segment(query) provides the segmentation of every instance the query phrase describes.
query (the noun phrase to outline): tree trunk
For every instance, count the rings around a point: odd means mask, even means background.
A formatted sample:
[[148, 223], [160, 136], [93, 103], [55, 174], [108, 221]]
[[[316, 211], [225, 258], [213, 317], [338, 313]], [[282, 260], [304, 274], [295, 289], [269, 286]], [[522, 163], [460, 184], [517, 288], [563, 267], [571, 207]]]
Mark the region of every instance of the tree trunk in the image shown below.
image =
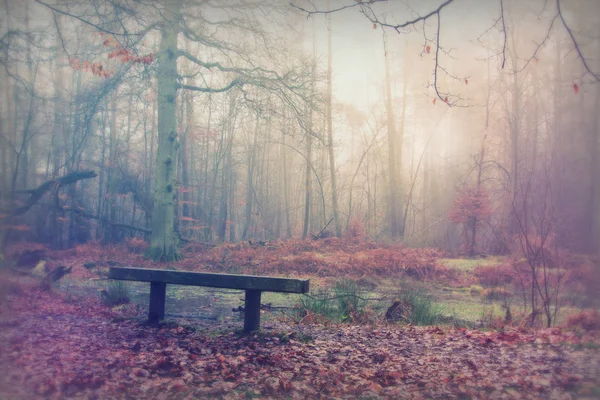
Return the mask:
[[292, 234], [290, 217], [289, 196], [288, 174], [287, 167], [286, 153], [285, 149], [286, 143], [286, 135], [283, 130], [281, 133], [282, 138], [281, 153], [282, 165], [283, 187], [284, 206], [284, 210], [286, 222], [286, 234], [287, 238], [291, 238]]
[[[305, 201], [302, 239], [306, 239], [310, 228], [311, 200], [312, 182], [311, 178], [312, 152], [312, 136], [314, 131], [313, 126], [313, 110], [311, 105], [308, 105], [308, 124], [309, 130], [306, 140], [306, 157], [305, 180]], [[313, 20], [312, 40], [313, 44], [313, 62], [311, 72], [312, 76], [316, 77], [316, 56], [317, 58], [316, 50], [315, 27], [314, 18]], [[313, 77], [311, 84], [311, 99], [314, 95], [315, 91], [315, 81]]]
[[175, 187], [178, 141], [176, 129], [176, 103], [178, 79], [177, 62], [175, 55], [177, 48], [178, 25], [177, 20], [181, 18], [180, 11], [181, 4], [180, 0], [167, 3], [165, 14], [166, 23], [161, 32], [161, 41], [157, 61], [158, 115], [158, 142], [154, 192], [151, 245], [147, 253], [148, 257], [155, 260], [166, 261], [177, 260], [179, 256], [177, 248], [178, 242], [174, 227], [175, 219]]
[[249, 144], [248, 154], [247, 177], [246, 203], [245, 206], [245, 216], [244, 227], [241, 239], [246, 241], [251, 226], [253, 218], [254, 186], [254, 175], [256, 160], [257, 145], [260, 123], [260, 119], [257, 114], [257, 118], [252, 145]]
[[[512, 111], [510, 132], [511, 138], [511, 197], [510, 201], [512, 202], [510, 223], [509, 228], [509, 232], [514, 234], [518, 232], [517, 214], [520, 211], [516, 208], [517, 200], [518, 185], [519, 177], [519, 126], [520, 114], [518, 70], [518, 64], [516, 56], [516, 48], [513, 48], [512, 65]], [[514, 36], [513, 38], [513, 45], [514, 43]]]
[[335, 161], [333, 142], [332, 113], [332, 37], [331, 16], [329, 13], [327, 16], [328, 44], [328, 64], [327, 87], [327, 116], [328, 151], [329, 159], [330, 173], [332, 196], [332, 202], [336, 235], [340, 239], [342, 235], [341, 224], [339, 216], [338, 199], [337, 187], [336, 180]]
[[[600, 114], [596, 113], [594, 117], [594, 125], [592, 131], [593, 138], [590, 150], [591, 152], [591, 173], [590, 175], [593, 181], [592, 184], [592, 212], [593, 226], [591, 235], [592, 239], [591, 249], [597, 254], [600, 263], [600, 162], [599, 158], [600, 154]], [[600, 88], [596, 85], [596, 90], [595, 109], [600, 110]]]
[[389, 197], [390, 234], [393, 239], [399, 236], [398, 219], [397, 209], [400, 208], [398, 203], [399, 201], [398, 193], [399, 187], [397, 180], [397, 165], [396, 130], [395, 117], [393, 112], [391, 88], [390, 67], [389, 56], [386, 36], [384, 36], [385, 75], [387, 128], [388, 140]]

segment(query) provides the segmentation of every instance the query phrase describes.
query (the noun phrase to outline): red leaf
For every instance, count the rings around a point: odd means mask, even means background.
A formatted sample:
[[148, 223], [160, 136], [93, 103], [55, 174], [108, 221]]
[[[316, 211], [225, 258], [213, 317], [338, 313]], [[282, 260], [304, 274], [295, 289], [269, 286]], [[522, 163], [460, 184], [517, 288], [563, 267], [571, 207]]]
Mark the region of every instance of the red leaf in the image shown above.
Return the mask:
[[465, 79], [465, 85], [468, 85], [468, 79]]
[[573, 84], [573, 89], [575, 93], [578, 93], [579, 91], [579, 85], [576, 83]]
[[436, 100], [438, 99], [434, 98], [432, 101], [432, 104], [435, 105], [436, 104]]
[[373, 29], [377, 29], [377, 26], [374, 22], [373, 27]]
[[426, 53], [430, 53], [431, 48], [430, 45], [427, 45], [425, 48]]
[[447, 103], [448, 103], [448, 97], [445, 97], [444, 101]]

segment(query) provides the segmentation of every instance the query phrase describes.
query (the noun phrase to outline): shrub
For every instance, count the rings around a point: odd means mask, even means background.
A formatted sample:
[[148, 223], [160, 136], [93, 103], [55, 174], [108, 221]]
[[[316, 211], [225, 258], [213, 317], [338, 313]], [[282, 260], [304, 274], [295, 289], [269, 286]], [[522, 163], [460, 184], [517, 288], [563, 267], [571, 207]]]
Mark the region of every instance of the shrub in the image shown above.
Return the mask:
[[481, 292], [482, 297], [483, 297], [490, 300], [499, 300], [507, 298], [512, 296], [511, 292], [504, 288], [493, 287], [495, 288], [490, 288], [486, 289]]
[[475, 267], [474, 274], [477, 278], [479, 283], [485, 286], [501, 286], [512, 283], [515, 275], [515, 270], [512, 265], [501, 264], [503, 265], [489, 266], [479, 266]]
[[590, 309], [586, 309], [588, 310], [583, 310], [579, 313], [575, 315], [570, 316], [567, 321], [567, 326], [572, 327], [577, 327], [581, 328], [585, 330], [600, 330], [600, 313], [596, 310]]
[[148, 244], [144, 240], [139, 238], [133, 237], [134, 238], [129, 238], [125, 240], [125, 244], [128, 250], [134, 253], [141, 254], [145, 252], [148, 248]]
[[360, 296], [360, 289], [356, 282], [352, 280], [341, 280], [335, 284], [332, 291], [321, 290], [315, 295], [310, 296], [306, 295], [301, 298], [301, 309], [302, 315], [318, 315], [323, 317], [328, 320], [336, 322], [356, 322], [362, 320], [367, 312], [367, 299]]
[[130, 301], [130, 294], [131, 290], [129, 285], [124, 282], [120, 281], [111, 281], [106, 289], [101, 289], [100, 292], [101, 302], [108, 306], [112, 306], [129, 303]]
[[337, 319], [337, 311], [335, 305], [331, 299], [328, 292], [320, 289], [315, 295], [306, 295], [301, 297], [300, 304], [300, 312], [303, 317], [309, 315], [316, 315], [321, 316], [329, 320]]
[[368, 301], [360, 296], [360, 290], [356, 282], [352, 280], [343, 280], [336, 283], [334, 287], [334, 292], [336, 299], [339, 318], [343, 321], [355, 321], [359, 319], [364, 312]]
[[399, 295], [394, 303], [398, 307], [391, 312], [398, 312], [402, 315], [402, 319], [414, 325], [419, 325], [426, 326], [440, 324], [444, 319], [444, 308], [435, 304], [431, 295], [423, 290], [414, 288], [402, 288]]

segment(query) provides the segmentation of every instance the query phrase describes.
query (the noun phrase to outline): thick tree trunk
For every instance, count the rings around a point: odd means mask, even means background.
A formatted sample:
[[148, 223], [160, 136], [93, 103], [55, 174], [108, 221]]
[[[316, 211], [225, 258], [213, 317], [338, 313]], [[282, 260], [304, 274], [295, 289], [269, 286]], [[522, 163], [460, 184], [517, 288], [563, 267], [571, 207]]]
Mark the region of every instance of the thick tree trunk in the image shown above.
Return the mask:
[[154, 190], [151, 245], [146, 256], [155, 260], [168, 261], [178, 259], [179, 255], [177, 250], [178, 240], [174, 227], [175, 219], [175, 187], [178, 141], [176, 129], [176, 101], [178, 78], [176, 53], [178, 32], [177, 21], [180, 17], [181, 2], [177, 0], [168, 3], [165, 12], [166, 23], [161, 33], [161, 40], [157, 62], [158, 114], [158, 136], [157, 159]]

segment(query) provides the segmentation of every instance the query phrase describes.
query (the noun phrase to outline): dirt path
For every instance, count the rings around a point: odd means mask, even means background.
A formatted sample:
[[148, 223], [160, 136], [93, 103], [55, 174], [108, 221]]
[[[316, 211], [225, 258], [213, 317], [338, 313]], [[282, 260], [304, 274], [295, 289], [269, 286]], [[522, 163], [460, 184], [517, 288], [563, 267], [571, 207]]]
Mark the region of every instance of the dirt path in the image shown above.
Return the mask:
[[272, 325], [261, 334], [240, 337], [229, 325], [224, 331], [206, 327], [198, 329], [173, 325], [158, 327], [147, 327], [133, 319], [141, 310], [133, 306], [116, 312], [98, 304], [96, 300], [83, 298], [67, 302], [61, 295], [34, 291], [11, 297], [0, 313], [0, 398], [17, 400], [38, 398], [61, 399], [149, 398], [156, 399], [212, 398], [236, 399], [251, 398], [465, 398], [596, 398], [600, 392], [600, 340], [597, 334], [577, 334], [556, 329], [534, 332], [487, 332], [392, 326], [370, 327], [345, 325], [340, 327]]

